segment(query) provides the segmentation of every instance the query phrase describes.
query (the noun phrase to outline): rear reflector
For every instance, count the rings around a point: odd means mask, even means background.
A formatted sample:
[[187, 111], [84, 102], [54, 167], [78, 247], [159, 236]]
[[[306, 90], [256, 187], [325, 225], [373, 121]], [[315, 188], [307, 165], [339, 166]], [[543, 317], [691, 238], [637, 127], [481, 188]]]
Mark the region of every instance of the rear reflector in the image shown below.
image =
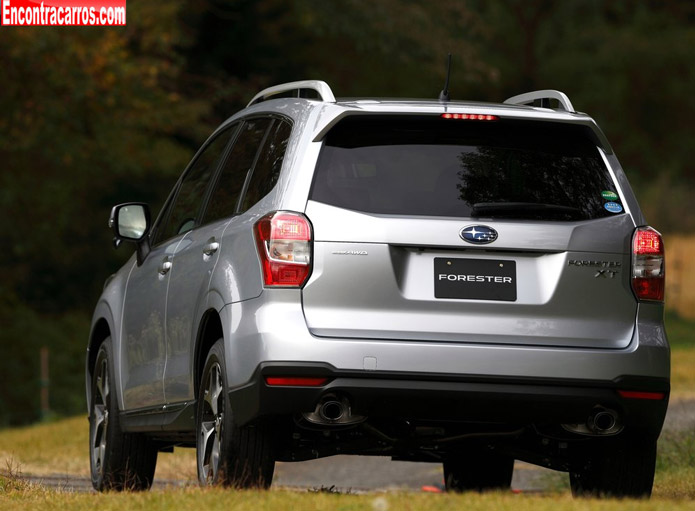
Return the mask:
[[619, 390], [618, 392], [620, 396], [626, 399], [656, 400], [661, 400], [665, 399], [666, 394], [662, 392], [655, 392], [633, 391]]
[[441, 115], [441, 118], [447, 119], [468, 120], [494, 121], [498, 120], [498, 117], [494, 115], [484, 114], [453, 113], [445, 113]]
[[265, 287], [301, 287], [307, 280], [311, 271], [311, 252], [312, 228], [306, 217], [302, 214], [289, 212], [275, 212], [265, 216], [256, 222], [254, 231], [263, 273]]
[[637, 228], [633, 237], [632, 274], [632, 288], [638, 300], [664, 301], [665, 277], [664, 249], [662, 237], [658, 232], [650, 227]]
[[267, 385], [272, 386], [301, 386], [316, 387], [324, 385], [328, 380], [328, 378], [322, 377], [271, 377], [269, 376], [265, 378]]

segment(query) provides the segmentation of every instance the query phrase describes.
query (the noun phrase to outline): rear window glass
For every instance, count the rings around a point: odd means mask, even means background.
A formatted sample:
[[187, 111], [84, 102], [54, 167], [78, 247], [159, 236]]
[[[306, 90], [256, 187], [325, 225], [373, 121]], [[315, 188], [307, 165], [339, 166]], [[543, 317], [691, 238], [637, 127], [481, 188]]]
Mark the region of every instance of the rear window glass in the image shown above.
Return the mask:
[[318, 164], [310, 199], [346, 209], [379, 214], [528, 219], [570, 221], [607, 217], [623, 212], [615, 185], [600, 156], [591, 129], [582, 126], [536, 121], [503, 120], [493, 121], [467, 121], [428, 117], [424, 118], [353, 116], [342, 121], [328, 133]]

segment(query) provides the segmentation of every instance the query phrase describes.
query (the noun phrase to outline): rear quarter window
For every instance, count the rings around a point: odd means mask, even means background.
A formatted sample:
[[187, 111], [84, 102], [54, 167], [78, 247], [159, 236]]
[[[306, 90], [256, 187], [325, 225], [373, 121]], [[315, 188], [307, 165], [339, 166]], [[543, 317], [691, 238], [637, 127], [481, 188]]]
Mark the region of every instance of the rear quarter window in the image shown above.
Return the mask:
[[389, 117], [353, 116], [345, 119], [328, 133], [318, 162], [311, 194], [312, 200], [352, 210], [378, 214], [466, 217], [475, 218], [508, 218], [567, 221], [595, 219], [620, 214], [623, 210], [615, 185], [599, 153], [592, 131], [586, 126], [549, 122], [509, 120], [489, 121], [467, 121], [444, 119], [438, 117]]
[[268, 133], [251, 176], [241, 210], [244, 211], [254, 205], [272, 190], [278, 180], [292, 127], [290, 123], [276, 118], [271, 126]]

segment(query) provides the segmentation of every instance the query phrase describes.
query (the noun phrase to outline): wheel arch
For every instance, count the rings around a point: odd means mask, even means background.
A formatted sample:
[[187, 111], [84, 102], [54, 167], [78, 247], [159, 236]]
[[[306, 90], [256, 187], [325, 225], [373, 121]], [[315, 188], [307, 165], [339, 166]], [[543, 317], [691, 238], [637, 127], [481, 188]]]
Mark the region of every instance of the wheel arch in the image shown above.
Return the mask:
[[110, 316], [108, 319], [106, 314], [95, 315], [93, 322], [88, 343], [86, 357], [85, 378], [87, 402], [88, 410], [91, 399], [91, 383], [93, 374], [93, 370], [99, 349], [104, 340], [111, 336], [113, 331]]
[[217, 340], [224, 337], [224, 333], [221, 319], [217, 310], [212, 308], [205, 311], [200, 321], [193, 360], [194, 388], [194, 396], [198, 395], [200, 380], [208, 352]]

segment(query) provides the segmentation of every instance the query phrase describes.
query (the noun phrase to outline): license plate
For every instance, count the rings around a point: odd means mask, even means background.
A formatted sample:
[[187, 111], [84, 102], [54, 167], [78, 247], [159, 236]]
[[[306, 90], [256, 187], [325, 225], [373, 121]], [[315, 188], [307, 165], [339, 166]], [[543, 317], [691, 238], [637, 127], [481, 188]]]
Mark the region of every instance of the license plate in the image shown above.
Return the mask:
[[516, 267], [515, 261], [505, 260], [490, 260], [451, 258], [434, 258], [434, 289], [436, 298], [511, 301], [517, 301]]

